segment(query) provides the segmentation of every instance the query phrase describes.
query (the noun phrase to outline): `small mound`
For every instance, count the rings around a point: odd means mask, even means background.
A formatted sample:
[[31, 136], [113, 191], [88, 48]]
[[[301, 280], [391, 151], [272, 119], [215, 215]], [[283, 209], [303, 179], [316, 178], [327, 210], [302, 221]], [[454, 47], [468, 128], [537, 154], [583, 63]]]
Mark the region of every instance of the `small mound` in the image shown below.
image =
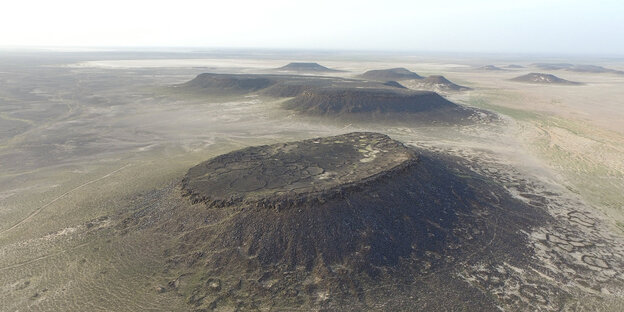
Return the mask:
[[460, 91], [471, 90], [471, 88], [466, 87], [458, 85], [450, 81], [444, 77], [439, 75], [432, 75], [419, 81], [414, 85], [418, 88], [439, 91]]
[[279, 70], [287, 71], [310, 72], [339, 72], [339, 70], [331, 69], [321, 65], [317, 63], [307, 62], [293, 62], [283, 66], [276, 69]]
[[237, 94], [254, 92], [268, 87], [276, 83], [276, 81], [268, 77], [255, 75], [237, 75], [225, 74], [203, 73], [192, 80], [181, 85], [184, 89], [215, 94]]
[[505, 67], [508, 67], [506, 68], [513, 69], [518, 69], [525, 68], [525, 66], [515, 64], [511, 64]]
[[511, 79], [512, 81], [528, 83], [541, 84], [549, 84], [570, 85], [579, 85], [582, 83], [570, 81], [563, 79], [551, 74], [537, 73], [530, 73], [525, 75], [524, 75]]
[[374, 70], [370, 70], [359, 76], [365, 79], [383, 81], [395, 80], [422, 79], [423, 77], [414, 72], [411, 71], [405, 68], [391, 68], [393, 69]]
[[403, 89], [407, 89], [406, 87], [395, 81], [388, 81], [382, 84], [384, 84], [384, 85], [397, 88]]

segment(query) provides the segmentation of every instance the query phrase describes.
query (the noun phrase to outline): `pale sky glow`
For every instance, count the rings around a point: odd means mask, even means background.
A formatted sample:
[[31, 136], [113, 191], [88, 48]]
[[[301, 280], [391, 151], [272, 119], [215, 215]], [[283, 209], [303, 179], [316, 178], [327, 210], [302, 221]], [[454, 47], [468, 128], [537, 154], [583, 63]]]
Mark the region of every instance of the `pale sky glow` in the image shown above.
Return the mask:
[[284, 1], [280, 0], [250, 1], [192, 1], [188, 0], [166, 1], [142, 1], [118, 0], [98, 1], [58, 0], [54, 1], [22, 0], [3, 2], [0, 12], [0, 46], [106, 47], [178, 46], [213, 47], [378, 50], [396, 50], [470, 52], [563, 53], [624, 54], [624, 1], [530, 0], [519, 1], [493, 0], [460, 1], [456, 0], [436, 1], [400, 1], [396, 0], [376, 1]]

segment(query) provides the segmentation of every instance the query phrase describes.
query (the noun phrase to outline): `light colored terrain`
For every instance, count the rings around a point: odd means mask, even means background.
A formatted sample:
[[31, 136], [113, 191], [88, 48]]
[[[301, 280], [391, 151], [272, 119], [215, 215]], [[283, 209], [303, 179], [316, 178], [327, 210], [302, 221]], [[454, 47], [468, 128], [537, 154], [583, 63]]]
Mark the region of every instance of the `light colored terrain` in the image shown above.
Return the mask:
[[[173, 293], [161, 293], [156, 289], [165, 282], [157, 237], [113, 236], [115, 216], [137, 208], [136, 202], [152, 190], [174, 183], [192, 166], [208, 158], [242, 147], [364, 130], [380, 131], [409, 144], [447, 152], [484, 164], [484, 174], [502, 179], [522, 200], [530, 200], [511, 185], [519, 181], [530, 181], [532, 191], [548, 199], [551, 214], [570, 221], [570, 230], [602, 245], [578, 255], [578, 259], [600, 259], [578, 261], [594, 273], [582, 273], [555, 261], [567, 251], [548, 247], [546, 235], [554, 229], [538, 229], [530, 234], [541, 258], [543, 271], [523, 275], [509, 267], [496, 268], [527, 284], [529, 279], [559, 283], [553, 276], [569, 275], [569, 291], [580, 299], [588, 297], [587, 307], [616, 311], [622, 306], [624, 289], [612, 285], [597, 290], [587, 286], [603, 278], [623, 282], [622, 267], [601, 268], [601, 262], [623, 254], [624, 250], [624, 76], [612, 74], [584, 74], [561, 71], [552, 73], [565, 79], [587, 83], [581, 86], [544, 86], [512, 82], [507, 79], [538, 70], [531, 68], [494, 72], [474, 69], [487, 61], [387, 57], [327, 58], [318, 62], [327, 67], [349, 71], [339, 75], [351, 77], [370, 69], [405, 67], [422, 75], [439, 74], [458, 84], [470, 87], [475, 90], [445, 95], [451, 100], [503, 114], [502, 122], [459, 127], [418, 127], [365, 126], [298, 117], [279, 108], [277, 103], [254, 97], [219, 100], [192, 96], [184, 97], [165, 92], [163, 86], [184, 82], [203, 72], [263, 72], [292, 61], [277, 57], [261, 59], [218, 58], [113, 60], [53, 59], [41, 65], [32, 64], [30, 59], [4, 60], [0, 63], [0, 311], [24, 311], [187, 310], [185, 302]], [[502, 298], [517, 291], [511, 283], [489, 291]], [[461, 272], [468, 282], [479, 284], [478, 267]], [[576, 300], [566, 308], [584, 308]], [[622, 68], [622, 64], [607, 64], [613, 68]]]

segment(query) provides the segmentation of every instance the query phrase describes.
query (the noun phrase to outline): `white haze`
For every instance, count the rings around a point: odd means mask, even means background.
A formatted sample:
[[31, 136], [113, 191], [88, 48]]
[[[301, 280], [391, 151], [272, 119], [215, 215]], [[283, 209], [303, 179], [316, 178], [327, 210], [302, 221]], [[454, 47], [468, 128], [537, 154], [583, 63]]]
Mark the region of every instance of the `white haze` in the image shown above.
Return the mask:
[[429, 1], [352, 1], [286, 1], [280, 0], [258, 1], [192, 1], [188, 0], [168, 1], [139, 1], [119, 0], [97, 1], [59, 0], [55, 1], [22, 0], [3, 2], [0, 13], [0, 46], [7, 47], [37, 46], [72, 47], [163, 47], [171, 46], [251, 48], [431, 51], [533, 53], [598, 54], [624, 55], [624, 42], [621, 38], [624, 27], [624, 2], [613, 0], [602, 1], [552, 0], [499, 1], [491, 0], [463, 1], [455, 0]]

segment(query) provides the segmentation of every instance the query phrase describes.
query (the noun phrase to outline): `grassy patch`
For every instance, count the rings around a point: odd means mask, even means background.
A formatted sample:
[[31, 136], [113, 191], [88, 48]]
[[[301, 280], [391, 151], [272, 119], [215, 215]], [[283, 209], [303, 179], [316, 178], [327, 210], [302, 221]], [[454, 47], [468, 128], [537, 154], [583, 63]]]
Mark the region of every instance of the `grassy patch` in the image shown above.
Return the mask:
[[534, 112], [518, 109], [492, 104], [484, 99], [482, 98], [471, 98], [468, 100], [468, 104], [475, 107], [484, 109], [492, 111], [501, 114], [505, 115], [517, 120], [526, 121], [540, 119], [540, 114]]

